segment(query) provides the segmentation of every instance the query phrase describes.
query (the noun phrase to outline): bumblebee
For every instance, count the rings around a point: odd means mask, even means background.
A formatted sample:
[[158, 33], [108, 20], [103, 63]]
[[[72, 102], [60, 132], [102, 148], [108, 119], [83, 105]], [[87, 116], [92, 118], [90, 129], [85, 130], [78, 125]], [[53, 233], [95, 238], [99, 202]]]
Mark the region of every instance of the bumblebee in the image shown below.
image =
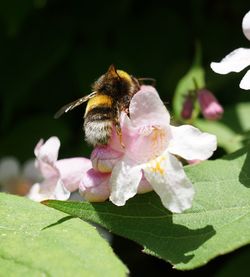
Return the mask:
[[114, 65], [111, 65], [106, 73], [101, 76], [92, 86], [92, 93], [76, 100], [64, 106], [55, 114], [55, 119], [64, 114], [87, 101], [88, 101], [84, 117], [84, 122], [85, 140], [90, 144], [94, 146], [99, 145], [107, 145], [112, 134], [112, 129], [115, 128], [116, 132], [120, 139], [122, 145], [122, 137], [119, 119], [122, 110], [128, 114], [128, 110], [131, 99], [135, 93], [139, 91], [142, 80], [154, 80], [150, 78], [143, 78], [137, 79], [124, 71], [116, 69]]

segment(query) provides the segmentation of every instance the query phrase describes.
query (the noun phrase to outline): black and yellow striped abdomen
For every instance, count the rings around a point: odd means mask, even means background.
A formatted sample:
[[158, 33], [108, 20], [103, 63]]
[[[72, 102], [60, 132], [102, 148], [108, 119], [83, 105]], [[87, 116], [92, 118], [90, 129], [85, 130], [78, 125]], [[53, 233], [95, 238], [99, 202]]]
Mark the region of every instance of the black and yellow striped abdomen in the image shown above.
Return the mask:
[[85, 138], [88, 143], [94, 145], [102, 145], [107, 144], [112, 133], [114, 113], [114, 110], [112, 106], [113, 102], [111, 97], [103, 94], [99, 94], [94, 97], [88, 101], [84, 118], [84, 124]]

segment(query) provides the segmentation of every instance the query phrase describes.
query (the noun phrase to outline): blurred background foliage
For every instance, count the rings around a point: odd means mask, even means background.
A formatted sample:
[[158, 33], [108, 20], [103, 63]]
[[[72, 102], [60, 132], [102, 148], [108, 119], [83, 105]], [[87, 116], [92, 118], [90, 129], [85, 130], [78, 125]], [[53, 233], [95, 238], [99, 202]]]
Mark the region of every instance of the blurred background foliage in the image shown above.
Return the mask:
[[[107, 1], [23, 0], [0, 1], [0, 77], [0, 157], [15, 156], [22, 162], [32, 157], [34, 147], [40, 138], [46, 139], [54, 135], [58, 136], [63, 144], [59, 157], [88, 156], [91, 150], [84, 141], [82, 126], [83, 106], [57, 120], [53, 120], [53, 115], [61, 106], [90, 92], [91, 84], [113, 63], [118, 67], [137, 77], [154, 77], [157, 81], [157, 88], [163, 100], [171, 111], [174, 91], [179, 80], [189, 69], [193, 60], [196, 40], [201, 43], [207, 87], [214, 92], [230, 116], [220, 121], [232, 125], [235, 131], [241, 132], [235, 113], [237, 103], [250, 101], [250, 93], [239, 89], [239, 84], [242, 74], [217, 75], [209, 67], [210, 62], [219, 60], [232, 50], [241, 47], [250, 47], [250, 43], [244, 36], [241, 29], [242, 18], [249, 9], [249, 1], [217, 0], [164, 1], [134, 0]], [[126, 248], [121, 254], [127, 263], [139, 260], [137, 251], [137, 258], [127, 252], [129, 245], [125, 242]], [[213, 261], [208, 267], [213, 268]], [[157, 264], [158, 268], [166, 267]]]

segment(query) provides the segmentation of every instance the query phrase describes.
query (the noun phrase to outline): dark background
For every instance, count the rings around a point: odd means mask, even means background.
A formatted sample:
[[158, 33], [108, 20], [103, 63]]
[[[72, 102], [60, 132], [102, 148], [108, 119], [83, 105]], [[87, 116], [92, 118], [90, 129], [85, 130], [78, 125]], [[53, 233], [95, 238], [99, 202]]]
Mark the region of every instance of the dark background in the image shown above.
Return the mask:
[[[157, 81], [157, 88], [164, 102], [171, 108], [172, 99], [177, 82], [185, 74], [192, 62], [196, 40], [201, 43], [203, 55], [203, 65], [206, 70], [207, 87], [214, 92], [225, 108], [240, 101], [249, 101], [249, 94], [239, 89], [238, 85], [242, 74], [218, 75], [211, 71], [209, 65], [211, 61], [217, 61], [234, 49], [241, 47], [250, 47], [250, 43], [244, 36], [241, 29], [242, 18], [249, 9], [249, 1], [210, 0], [176, 1], [136, 1], [128, 0], [112, 1], [21, 0], [0, 1], [0, 4], [0, 122], [0, 157], [15, 156], [22, 162], [33, 156], [33, 148], [40, 138], [46, 139], [56, 134], [62, 142], [60, 157], [85, 156], [92, 150], [85, 144], [82, 129], [84, 106], [57, 120], [53, 120], [53, 114], [63, 105], [90, 92], [90, 86], [112, 63], [136, 77], [154, 77]], [[205, 267], [192, 272], [181, 273], [174, 270], [166, 263], [141, 253], [141, 248], [130, 242], [115, 237], [114, 246], [117, 253], [129, 267], [132, 275], [152, 275], [163, 276], [167, 274], [184, 275], [204, 274], [210, 276], [223, 270], [226, 277], [232, 270], [224, 271], [230, 263], [238, 270], [244, 271], [244, 257], [250, 258], [250, 253], [248, 247], [222, 258], [218, 258]], [[243, 254], [241, 260], [236, 258]]]

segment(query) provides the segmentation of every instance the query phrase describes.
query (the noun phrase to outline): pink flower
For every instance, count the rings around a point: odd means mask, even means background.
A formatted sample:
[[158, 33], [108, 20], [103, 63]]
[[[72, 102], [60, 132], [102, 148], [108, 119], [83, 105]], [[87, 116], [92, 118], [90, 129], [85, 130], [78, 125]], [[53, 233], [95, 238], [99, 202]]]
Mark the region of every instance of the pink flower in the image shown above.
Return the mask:
[[32, 187], [28, 195], [29, 198], [36, 201], [41, 201], [47, 199], [54, 199], [65, 200], [69, 198], [71, 192], [77, 190], [84, 175], [86, 171], [92, 167], [90, 160], [83, 158], [73, 158], [67, 159], [57, 160], [60, 143], [59, 139], [56, 137], [52, 137], [44, 143], [41, 139], [35, 148], [35, 152], [36, 158], [35, 164], [41, 173], [44, 179], [41, 183], [35, 183]]
[[190, 119], [192, 116], [193, 111], [194, 107], [194, 97], [191, 95], [187, 95], [184, 101], [182, 109], [181, 115], [183, 119]]
[[198, 94], [198, 99], [201, 109], [202, 113], [204, 117], [210, 120], [216, 120], [220, 119], [224, 111], [222, 107], [219, 103], [215, 96], [214, 97], [213, 93], [206, 89], [202, 89], [197, 92]]
[[[140, 91], [135, 94], [131, 101], [129, 109], [129, 117], [124, 113], [121, 114], [120, 122], [122, 130], [122, 138], [124, 147], [122, 147], [114, 131], [114, 133], [108, 146], [97, 147], [92, 154], [92, 162], [95, 169], [91, 177], [88, 173], [84, 175], [80, 189], [87, 200], [90, 197], [85, 192], [88, 187], [90, 177], [92, 181], [91, 188], [103, 186], [109, 187], [110, 191], [109, 199], [115, 204], [119, 206], [124, 205], [129, 198], [133, 197], [136, 193], [148, 191], [152, 189], [159, 195], [164, 206], [173, 212], [181, 212], [191, 207], [194, 194], [194, 190], [190, 181], [185, 174], [182, 165], [175, 155], [180, 156], [187, 160], [193, 160], [195, 159], [204, 160], [210, 157], [216, 148], [216, 136], [200, 132], [197, 128], [187, 125], [176, 127], [170, 125], [170, 115], [160, 99], [158, 94], [154, 88], [149, 86], [142, 86]], [[97, 173], [102, 181], [99, 182]]]

